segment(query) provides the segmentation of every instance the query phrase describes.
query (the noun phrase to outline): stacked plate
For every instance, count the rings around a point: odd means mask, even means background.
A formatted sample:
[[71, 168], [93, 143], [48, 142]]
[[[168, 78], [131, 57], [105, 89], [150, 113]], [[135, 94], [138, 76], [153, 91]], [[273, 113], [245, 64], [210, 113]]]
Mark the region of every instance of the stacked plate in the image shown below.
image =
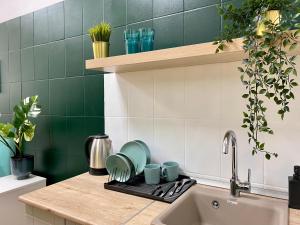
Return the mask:
[[108, 157], [106, 161], [106, 167], [109, 174], [112, 180], [116, 180], [120, 182], [126, 182], [135, 176], [141, 174], [144, 170], [145, 166], [150, 163], [151, 159], [149, 147], [144, 142], [139, 140], [134, 140], [136, 141], [131, 141], [122, 146], [120, 153], [115, 154]]

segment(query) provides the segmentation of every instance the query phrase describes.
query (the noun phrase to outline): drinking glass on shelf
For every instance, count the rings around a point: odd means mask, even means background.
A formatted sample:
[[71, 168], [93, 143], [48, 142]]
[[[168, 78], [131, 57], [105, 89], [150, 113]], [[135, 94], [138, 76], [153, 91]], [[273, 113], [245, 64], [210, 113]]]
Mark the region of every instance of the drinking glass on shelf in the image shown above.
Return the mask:
[[140, 39], [140, 35], [139, 31], [132, 29], [126, 29], [124, 32], [125, 46], [126, 50], [126, 54], [129, 54], [136, 53], [140, 52], [140, 46], [139, 48]]
[[154, 29], [150, 28], [141, 28], [139, 29], [140, 35], [140, 44], [141, 52], [152, 51], [154, 48], [154, 35], [155, 33]]

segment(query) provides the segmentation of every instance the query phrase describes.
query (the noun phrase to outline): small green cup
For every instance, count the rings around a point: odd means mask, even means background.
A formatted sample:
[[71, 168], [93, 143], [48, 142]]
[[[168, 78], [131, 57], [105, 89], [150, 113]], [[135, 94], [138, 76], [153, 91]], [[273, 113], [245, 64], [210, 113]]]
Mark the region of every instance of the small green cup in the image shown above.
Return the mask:
[[172, 162], [171, 161], [163, 163], [162, 170], [162, 175], [164, 179], [168, 182], [170, 182], [174, 181], [178, 178], [179, 174], [179, 164], [176, 162]]
[[145, 180], [146, 184], [158, 184], [160, 183], [160, 179], [161, 169], [160, 164], [149, 164], [145, 166], [144, 171]]

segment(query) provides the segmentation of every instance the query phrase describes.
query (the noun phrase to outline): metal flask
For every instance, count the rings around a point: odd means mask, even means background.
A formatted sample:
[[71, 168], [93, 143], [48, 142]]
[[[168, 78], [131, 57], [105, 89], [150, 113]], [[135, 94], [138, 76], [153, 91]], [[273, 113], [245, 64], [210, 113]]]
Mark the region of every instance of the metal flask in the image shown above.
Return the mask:
[[108, 135], [102, 134], [104, 135], [97, 135], [88, 137], [85, 143], [85, 151], [89, 164], [89, 173], [92, 175], [107, 175], [106, 165], [105, 167], [106, 158], [111, 154], [112, 150], [112, 143]]

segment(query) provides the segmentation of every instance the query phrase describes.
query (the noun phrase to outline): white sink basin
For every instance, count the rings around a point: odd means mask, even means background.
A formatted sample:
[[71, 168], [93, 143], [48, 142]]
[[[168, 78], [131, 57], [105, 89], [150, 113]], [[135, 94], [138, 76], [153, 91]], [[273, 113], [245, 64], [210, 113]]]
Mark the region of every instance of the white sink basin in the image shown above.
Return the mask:
[[179, 199], [169, 206], [169, 208], [152, 221], [152, 225], [288, 225], [288, 206], [287, 201], [283, 200], [248, 194], [241, 194], [241, 197], [233, 199], [229, 195], [229, 190], [209, 187], [200, 185], [197, 185], [193, 187]]

